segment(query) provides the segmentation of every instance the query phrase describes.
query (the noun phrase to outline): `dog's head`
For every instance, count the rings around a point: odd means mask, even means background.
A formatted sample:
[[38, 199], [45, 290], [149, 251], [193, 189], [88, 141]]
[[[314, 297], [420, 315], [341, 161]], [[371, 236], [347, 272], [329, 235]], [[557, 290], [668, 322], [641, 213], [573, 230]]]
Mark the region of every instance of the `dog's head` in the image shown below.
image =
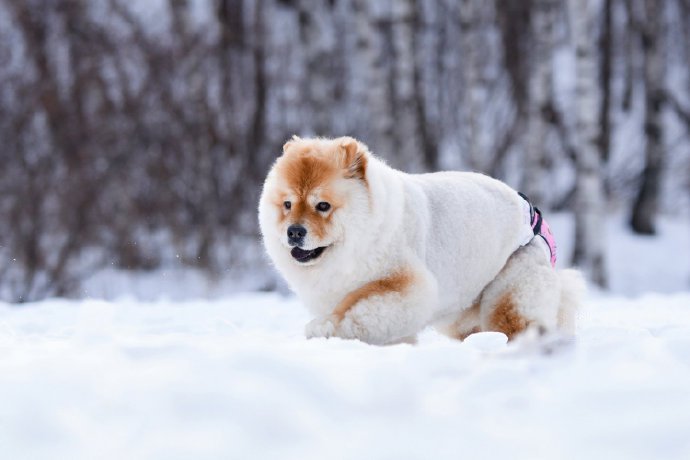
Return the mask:
[[365, 145], [350, 137], [331, 139], [302, 139], [295, 136], [283, 146], [283, 155], [278, 158], [266, 180], [260, 204], [260, 222], [265, 243], [270, 255], [275, 258], [274, 251], [284, 251], [298, 264], [304, 266], [316, 264], [345, 239], [347, 228], [358, 227], [357, 222], [369, 208], [366, 170], [369, 153]]

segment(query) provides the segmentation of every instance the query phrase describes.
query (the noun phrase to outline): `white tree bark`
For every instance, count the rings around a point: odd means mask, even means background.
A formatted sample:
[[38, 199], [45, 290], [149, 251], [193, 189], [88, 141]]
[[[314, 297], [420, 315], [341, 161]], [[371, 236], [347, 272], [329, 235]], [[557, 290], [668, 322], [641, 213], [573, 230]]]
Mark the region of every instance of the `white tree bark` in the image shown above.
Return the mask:
[[305, 92], [308, 96], [309, 104], [308, 116], [310, 130], [315, 134], [321, 136], [331, 136], [339, 134], [331, 132], [335, 111], [333, 106], [335, 89], [337, 78], [333, 71], [334, 54], [336, 50], [336, 30], [334, 22], [333, 11], [326, 0], [299, 0], [298, 4], [301, 30], [301, 40], [305, 53], [307, 72]]
[[385, 43], [385, 38], [376, 25], [384, 23], [385, 12], [371, 12], [375, 3], [364, 0], [352, 0], [356, 23], [358, 62], [353, 69], [359, 82], [360, 104], [368, 109], [369, 127], [368, 125], [369, 136], [366, 140], [376, 153], [390, 160], [395, 167], [403, 167], [403, 163], [397, 160], [395, 154], [395, 134], [393, 114], [393, 104], [390, 95], [390, 77], [387, 64], [390, 57], [386, 52]]
[[576, 104], [576, 129], [575, 142], [577, 154], [576, 162], [575, 245], [573, 257], [574, 263], [583, 268], [593, 282], [604, 287], [607, 281], [604, 265], [606, 260], [604, 251], [606, 234], [603, 214], [605, 201], [603, 185], [603, 171], [600, 153], [597, 148], [598, 132], [598, 105], [599, 97], [597, 71], [597, 56], [595, 22], [598, 13], [595, 2], [588, 0], [569, 0], [571, 29], [575, 46], [576, 72], [575, 92]]
[[415, 80], [417, 69], [415, 57], [415, 33], [413, 21], [415, 20], [415, 0], [400, 0], [392, 3], [392, 36], [394, 55], [394, 77], [396, 146], [397, 153], [402, 161], [407, 165], [407, 170], [413, 172], [423, 171], [424, 148], [422, 134], [424, 120], [420, 120], [419, 102], [417, 98]]
[[488, 166], [486, 159], [482, 157], [482, 150], [480, 144], [480, 115], [482, 111], [480, 89], [480, 60], [478, 55], [480, 47], [478, 34], [479, 6], [476, 0], [461, 0], [459, 5], [460, 11], [462, 66], [463, 78], [462, 101], [466, 151], [463, 153], [471, 169], [479, 171], [486, 170]]
[[535, 0], [532, 5], [531, 30], [533, 47], [532, 54], [531, 73], [529, 79], [528, 125], [522, 190], [535, 203], [540, 206], [544, 206], [545, 200], [544, 179], [548, 174], [546, 162], [547, 155], [546, 148], [547, 134], [549, 123], [546, 116], [546, 111], [553, 98], [553, 64], [552, 60], [553, 40], [553, 34], [558, 4], [555, 0]]

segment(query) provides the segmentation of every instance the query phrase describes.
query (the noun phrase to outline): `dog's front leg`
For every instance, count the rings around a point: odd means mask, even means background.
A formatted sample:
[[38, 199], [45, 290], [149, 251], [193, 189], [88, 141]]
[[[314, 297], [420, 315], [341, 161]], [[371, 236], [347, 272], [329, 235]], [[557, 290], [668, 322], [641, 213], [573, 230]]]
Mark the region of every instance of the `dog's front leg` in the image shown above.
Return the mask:
[[328, 316], [315, 319], [306, 326], [306, 337], [338, 337], [346, 339], [357, 339], [368, 343], [382, 345], [411, 340], [428, 322], [431, 312], [431, 307], [436, 295], [435, 284], [429, 277], [408, 269], [401, 269], [385, 277], [369, 282], [348, 294]]

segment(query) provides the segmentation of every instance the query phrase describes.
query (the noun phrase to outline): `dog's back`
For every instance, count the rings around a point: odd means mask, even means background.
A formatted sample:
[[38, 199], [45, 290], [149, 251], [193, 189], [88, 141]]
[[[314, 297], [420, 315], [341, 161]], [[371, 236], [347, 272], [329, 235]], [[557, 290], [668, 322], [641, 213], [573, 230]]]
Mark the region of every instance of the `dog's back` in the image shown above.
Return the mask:
[[415, 233], [425, 235], [424, 242], [410, 241], [410, 245], [417, 248], [420, 257], [435, 276], [439, 285], [439, 316], [451, 310], [468, 307], [481, 291], [499, 272], [509, 257], [525, 239], [525, 232], [529, 233], [529, 227], [524, 218], [522, 200], [515, 191], [502, 182], [480, 174], [464, 172], [443, 172], [423, 175], [405, 175], [406, 199], [406, 225], [420, 226], [421, 230]]

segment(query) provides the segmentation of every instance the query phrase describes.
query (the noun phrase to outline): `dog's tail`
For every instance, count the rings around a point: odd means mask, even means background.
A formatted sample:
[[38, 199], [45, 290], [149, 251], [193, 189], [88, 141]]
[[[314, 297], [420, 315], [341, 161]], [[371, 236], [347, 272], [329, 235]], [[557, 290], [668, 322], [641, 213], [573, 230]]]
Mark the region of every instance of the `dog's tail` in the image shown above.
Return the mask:
[[582, 275], [578, 270], [570, 269], [565, 269], [558, 272], [560, 277], [561, 285], [561, 292], [559, 309], [558, 314], [558, 325], [561, 331], [567, 334], [575, 334], [577, 312], [581, 304], [581, 300], [586, 290], [586, 284]]

